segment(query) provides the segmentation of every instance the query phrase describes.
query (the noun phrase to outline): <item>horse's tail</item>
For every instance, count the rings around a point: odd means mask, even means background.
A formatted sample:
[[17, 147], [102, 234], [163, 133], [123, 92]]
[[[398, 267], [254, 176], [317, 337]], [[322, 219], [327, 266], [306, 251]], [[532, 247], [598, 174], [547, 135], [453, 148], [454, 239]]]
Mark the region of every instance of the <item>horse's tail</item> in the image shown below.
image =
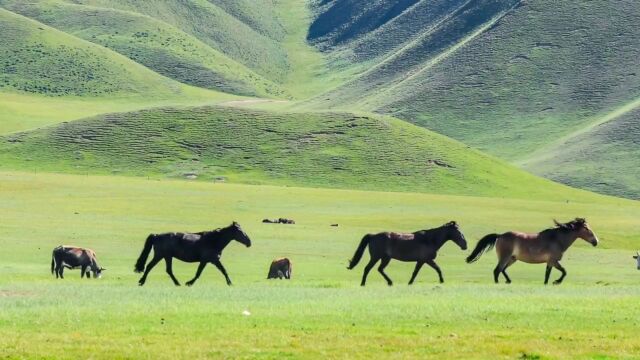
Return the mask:
[[362, 239], [353, 257], [350, 261], [349, 264], [348, 269], [353, 269], [357, 265], [361, 258], [363, 254], [365, 249], [369, 244], [371, 236], [370, 234], [366, 234]]
[[144, 270], [145, 264], [153, 245], [153, 240], [155, 236], [154, 234], [150, 234], [147, 238], [144, 245], [143, 249], [135, 265], [135, 267], [134, 271], [138, 273], [143, 272]]
[[480, 240], [478, 242], [476, 246], [469, 256], [465, 259], [467, 263], [472, 263], [478, 260], [483, 253], [487, 250], [490, 250], [495, 244], [499, 236], [498, 234], [489, 234], [484, 237]]

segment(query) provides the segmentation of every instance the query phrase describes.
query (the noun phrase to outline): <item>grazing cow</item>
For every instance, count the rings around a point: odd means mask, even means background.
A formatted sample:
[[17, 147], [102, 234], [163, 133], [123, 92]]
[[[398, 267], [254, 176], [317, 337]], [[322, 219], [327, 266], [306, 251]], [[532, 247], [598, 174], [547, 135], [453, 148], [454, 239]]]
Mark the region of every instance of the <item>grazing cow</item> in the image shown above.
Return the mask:
[[90, 278], [90, 272], [93, 272], [95, 278], [100, 278], [102, 274], [102, 271], [107, 270], [98, 265], [96, 255], [93, 250], [72, 246], [66, 246], [62, 245], [55, 248], [52, 253], [51, 272], [56, 274], [56, 278], [64, 278], [63, 276], [64, 268], [72, 269], [81, 268], [81, 278], [85, 277]]
[[637, 254], [632, 258], [636, 259], [637, 265], [637, 269], [640, 270], [640, 251], [637, 251]]
[[272, 261], [269, 271], [268, 275], [268, 279], [283, 279], [281, 278], [290, 279], [291, 277], [292, 269], [292, 265], [291, 261], [287, 258], [280, 258]]

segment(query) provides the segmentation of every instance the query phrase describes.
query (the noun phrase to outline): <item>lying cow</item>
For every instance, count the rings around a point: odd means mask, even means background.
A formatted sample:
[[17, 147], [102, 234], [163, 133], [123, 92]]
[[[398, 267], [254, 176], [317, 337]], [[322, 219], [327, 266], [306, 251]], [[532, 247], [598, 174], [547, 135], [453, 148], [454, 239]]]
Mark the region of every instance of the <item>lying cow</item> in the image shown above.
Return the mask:
[[63, 276], [64, 268], [72, 269], [81, 268], [81, 279], [86, 275], [90, 279], [90, 272], [93, 272], [95, 278], [100, 278], [102, 274], [102, 271], [107, 270], [98, 265], [95, 252], [91, 249], [87, 249], [71, 246], [61, 246], [54, 248], [52, 255], [51, 272], [56, 274], [56, 278], [64, 278]]
[[637, 269], [640, 270], [640, 251], [637, 251], [637, 254], [632, 258], [636, 259], [637, 265]]
[[281, 218], [273, 220], [269, 219], [264, 219], [263, 218], [262, 223], [281, 224], [295, 224], [295, 221], [291, 219]]
[[292, 271], [292, 265], [291, 261], [287, 258], [279, 258], [281, 259], [276, 259], [272, 261], [269, 271], [268, 275], [268, 279], [290, 279]]

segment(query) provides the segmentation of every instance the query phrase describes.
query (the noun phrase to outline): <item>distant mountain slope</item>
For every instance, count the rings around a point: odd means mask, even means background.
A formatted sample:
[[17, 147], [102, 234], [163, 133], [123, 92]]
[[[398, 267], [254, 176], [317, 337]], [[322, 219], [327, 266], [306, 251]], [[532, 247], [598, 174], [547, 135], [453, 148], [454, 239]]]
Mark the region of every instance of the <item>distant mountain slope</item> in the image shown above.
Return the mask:
[[607, 194], [623, 196], [640, 200], [640, 167], [638, 163], [640, 156], [640, 98], [633, 107], [612, 119], [562, 140], [553, 146], [533, 156], [523, 164], [525, 168], [548, 178], [582, 188]]
[[[637, 24], [640, 17], [640, 3], [621, 0], [612, 1], [598, 0], [584, 2], [540, 0], [416, 1], [381, 1], [369, 6], [360, 0], [314, 1], [316, 17], [309, 33], [310, 40], [331, 57], [335, 68], [349, 66], [361, 72], [355, 78], [332, 90], [317, 96], [306, 104], [314, 108], [353, 108], [390, 114], [457, 139], [482, 150], [513, 161], [523, 161], [532, 153], [588, 125], [592, 118], [614, 110], [640, 96], [640, 28]], [[619, 193], [613, 189], [630, 188], [628, 172], [611, 175], [611, 193]], [[580, 186], [598, 180], [585, 174]], [[328, 16], [342, 10], [342, 16]], [[640, 160], [632, 160], [633, 165], [640, 166]], [[393, 6], [401, 6], [400, 11], [392, 11]]]
[[13, 0], [0, 0], [0, 6], [41, 22], [68, 33], [111, 49], [163, 75], [187, 84], [241, 95], [276, 96], [284, 94], [282, 90], [272, 82], [267, 80], [192, 36], [163, 22], [134, 12], [98, 7], [71, 4], [61, 1], [39, 1], [27, 3]]
[[110, 94], [143, 93], [149, 96], [161, 94], [180, 94], [183, 90], [181, 84], [163, 77], [112, 51], [66, 34], [34, 21], [0, 8], [0, 27], [2, 31], [2, 39], [0, 43], [0, 90], [34, 93], [56, 96], [69, 95], [86, 96], [96, 96]]
[[202, 179], [225, 177], [235, 182], [374, 189], [514, 197], [565, 197], [582, 196], [580, 192], [532, 175], [470, 149], [459, 143], [394, 118], [338, 113], [283, 113], [219, 107], [157, 109], [99, 116], [31, 132], [13, 134], [0, 138], [0, 168], [52, 170], [58, 171], [166, 176], [197, 176]]
[[146, 15], [164, 22], [193, 36], [232, 59], [246, 66], [269, 80], [277, 82], [284, 78], [289, 66], [286, 52], [280, 44], [283, 34], [283, 29], [275, 19], [274, 8], [272, 1], [249, 2], [245, 0], [233, 3], [227, 0], [180, 0], [161, 0], [152, 2], [133, 0], [74, 0], [74, 3], [124, 10]]

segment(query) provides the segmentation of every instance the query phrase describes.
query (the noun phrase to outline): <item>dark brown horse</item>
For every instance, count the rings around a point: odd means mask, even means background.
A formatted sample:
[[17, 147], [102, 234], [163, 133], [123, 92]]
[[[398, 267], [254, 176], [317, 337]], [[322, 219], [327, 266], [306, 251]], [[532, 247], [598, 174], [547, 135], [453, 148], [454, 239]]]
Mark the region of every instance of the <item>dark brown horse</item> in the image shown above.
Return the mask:
[[[135, 265], [135, 272], [145, 272], [139, 281], [140, 287], [144, 284], [149, 273], [160, 260], [164, 259], [166, 264], [166, 270], [176, 286], [181, 286], [173, 274], [172, 267], [172, 261], [174, 257], [185, 262], [200, 262], [195, 277], [186, 283], [189, 287], [199, 278], [207, 263], [213, 263], [225, 277], [227, 284], [231, 286], [231, 281], [220, 260], [223, 250], [232, 240], [236, 240], [248, 247], [251, 247], [251, 240], [236, 221], [229, 226], [211, 231], [196, 233], [175, 233], [151, 234], [147, 238], [142, 252]], [[152, 248], [154, 249], [154, 256], [145, 268], [146, 261]]]
[[352, 269], [357, 265], [368, 245], [371, 258], [364, 270], [361, 286], [365, 285], [368, 274], [376, 263], [381, 260], [378, 270], [390, 286], [393, 284], [391, 279], [384, 273], [384, 269], [392, 259], [408, 262], [417, 262], [409, 283], [413, 283], [420, 269], [425, 263], [432, 267], [438, 274], [440, 283], [444, 282], [440, 267], [434, 262], [438, 251], [447, 240], [452, 240], [463, 250], [467, 250], [467, 243], [456, 222], [452, 221], [440, 227], [427, 230], [422, 230], [412, 233], [401, 233], [387, 232], [365, 235], [361, 241], [347, 269]]
[[567, 223], [560, 223], [554, 221], [556, 226], [536, 234], [531, 234], [519, 232], [509, 232], [502, 234], [490, 234], [481, 239], [466, 260], [468, 264], [474, 262], [486, 251], [490, 249], [495, 245], [498, 258], [498, 263], [494, 270], [494, 281], [498, 284], [500, 272], [504, 275], [507, 283], [512, 283], [505, 270], [518, 260], [528, 263], [547, 263], [544, 283], [548, 284], [551, 268], [554, 267], [561, 272], [561, 276], [553, 284], [560, 284], [564, 279], [567, 273], [560, 263], [564, 253], [579, 237], [596, 247], [599, 242], [596, 234], [590, 228], [585, 219], [578, 218]]

